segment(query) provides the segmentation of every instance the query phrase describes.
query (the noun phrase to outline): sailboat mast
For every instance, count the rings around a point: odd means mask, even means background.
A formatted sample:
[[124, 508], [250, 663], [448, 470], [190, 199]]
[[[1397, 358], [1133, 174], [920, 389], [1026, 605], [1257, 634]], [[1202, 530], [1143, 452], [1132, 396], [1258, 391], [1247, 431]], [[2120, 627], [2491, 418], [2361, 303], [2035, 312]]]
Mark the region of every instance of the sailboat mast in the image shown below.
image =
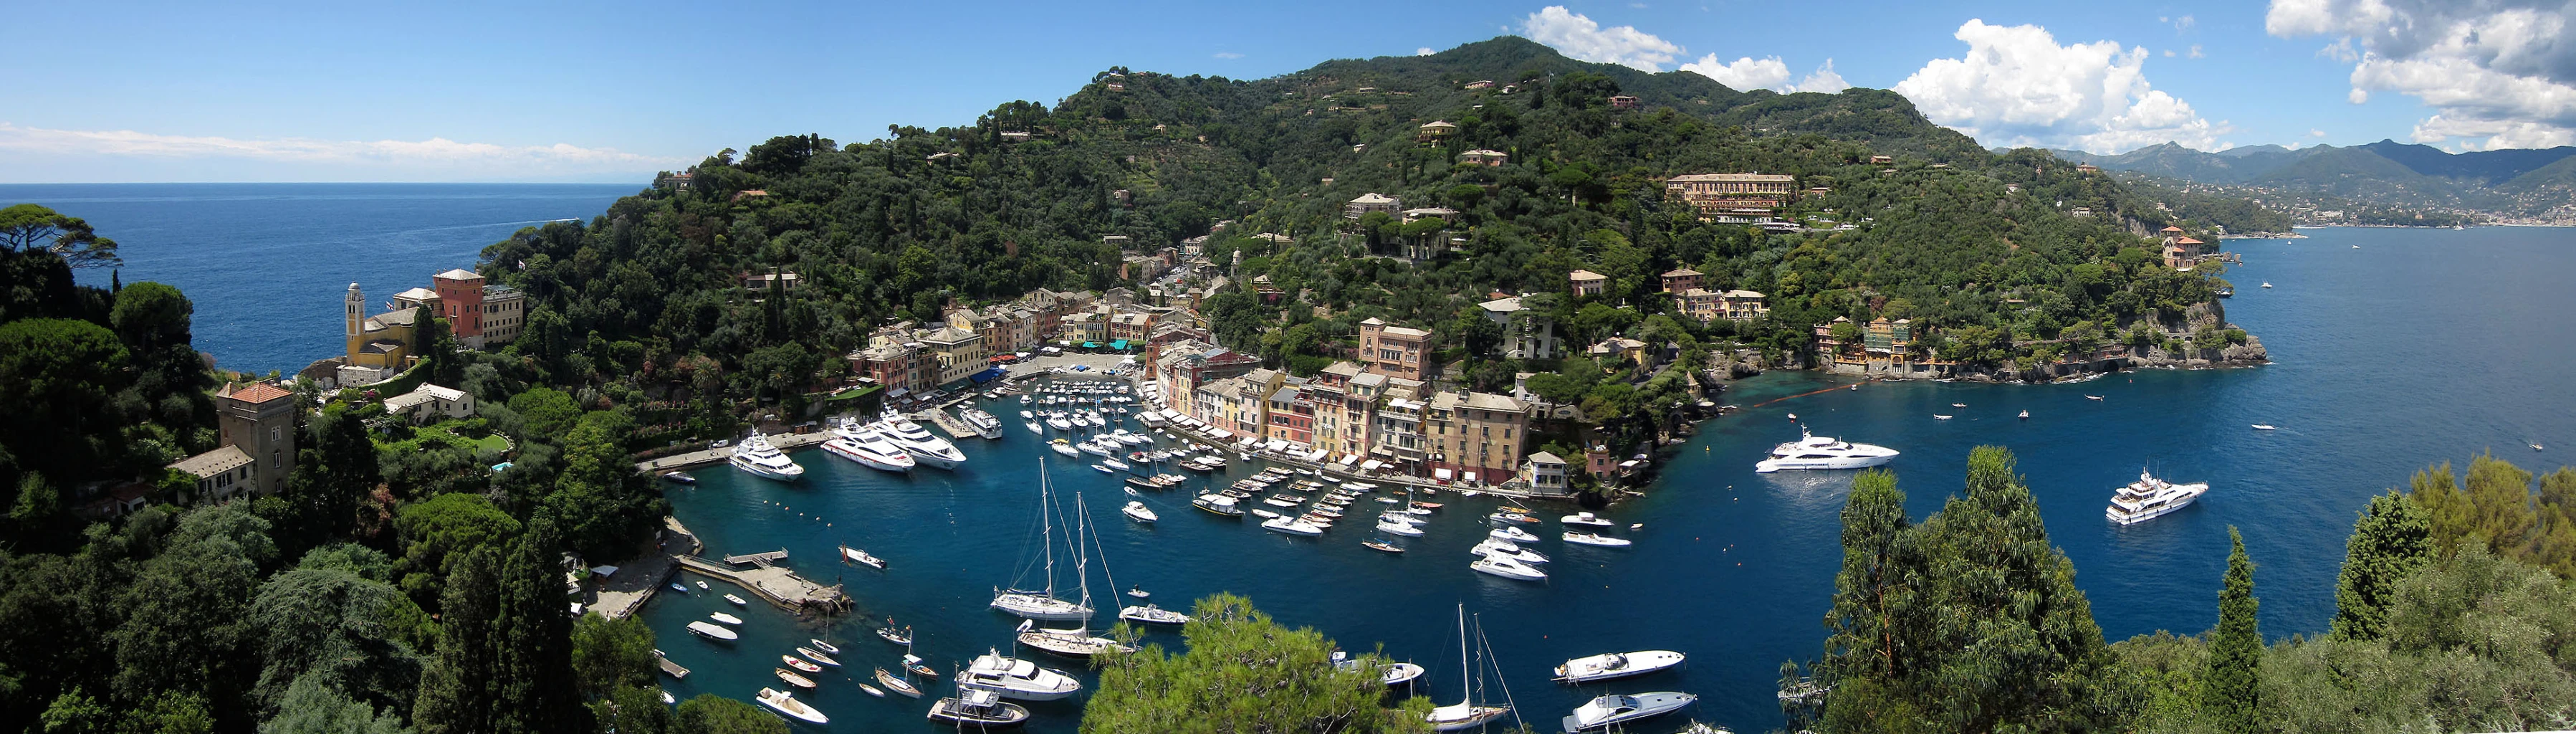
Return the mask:
[[1042, 540], [1041, 544], [1044, 554], [1044, 563], [1046, 579], [1046, 596], [1052, 600], [1055, 587], [1055, 579], [1052, 572], [1053, 567], [1052, 544], [1052, 522], [1049, 514], [1052, 504], [1047, 474], [1044, 467], [1044, 458], [1039, 456], [1041, 492], [1041, 524]]
[[1460, 632], [1461, 660], [1462, 670], [1462, 699], [1461, 706], [1472, 706], [1472, 677], [1474, 665], [1468, 656], [1468, 648], [1466, 642], [1466, 628], [1462, 603], [1458, 607], [1458, 621]]
[[1076, 491], [1076, 512], [1072, 519], [1075, 523], [1072, 533], [1073, 548], [1077, 570], [1077, 580], [1080, 591], [1080, 606], [1084, 611], [1084, 622], [1082, 626], [1086, 632], [1092, 606], [1092, 599], [1088, 591], [1087, 576], [1087, 555], [1082, 542], [1085, 533], [1089, 531], [1087, 508], [1084, 504], [1081, 492]]

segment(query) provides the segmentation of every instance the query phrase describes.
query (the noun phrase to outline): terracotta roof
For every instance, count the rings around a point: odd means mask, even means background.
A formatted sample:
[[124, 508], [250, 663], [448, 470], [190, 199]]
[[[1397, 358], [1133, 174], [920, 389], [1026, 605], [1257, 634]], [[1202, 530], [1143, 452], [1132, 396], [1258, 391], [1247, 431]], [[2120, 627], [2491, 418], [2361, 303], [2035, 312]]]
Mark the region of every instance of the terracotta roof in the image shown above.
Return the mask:
[[2183, 231], [2179, 227], [2170, 225], [2160, 230], [2162, 232], [2179, 233]]
[[1704, 274], [1688, 268], [1677, 268], [1677, 269], [1663, 273], [1661, 277], [1678, 277], [1699, 276]]
[[1569, 275], [1570, 279], [1576, 281], [1607, 280], [1606, 276], [1601, 274], [1586, 270], [1579, 269], [1572, 271]]
[[2204, 244], [2200, 241], [2189, 237], [2183, 237], [2178, 240], [2176, 244], [2181, 245], [2193, 245]]
[[264, 382], [260, 382], [237, 388], [228, 387], [219, 394], [222, 397], [253, 404], [265, 403], [274, 400], [293, 397], [293, 393]]

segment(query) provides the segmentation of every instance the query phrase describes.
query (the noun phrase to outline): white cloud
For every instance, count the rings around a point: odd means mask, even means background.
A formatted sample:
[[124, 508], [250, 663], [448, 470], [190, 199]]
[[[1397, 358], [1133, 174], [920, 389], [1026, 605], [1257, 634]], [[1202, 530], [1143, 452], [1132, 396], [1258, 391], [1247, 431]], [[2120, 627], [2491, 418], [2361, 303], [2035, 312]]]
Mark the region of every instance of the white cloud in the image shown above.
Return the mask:
[[2311, 137], [2322, 138], [2327, 136], [2326, 132], [2320, 129], [2312, 129], [2307, 133]]
[[2198, 44], [2190, 45], [2187, 53], [2187, 57], [2196, 59], [2205, 57], [2202, 46]]
[[2566, 42], [2567, 32], [2576, 28], [2576, 5], [2528, 0], [2272, 0], [2266, 15], [2266, 31], [2277, 37], [2330, 36], [2337, 39], [2319, 54], [2353, 65], [2348, 98], [2359, 105], [2374, 91], [2391, 91], [2417, 98], [2436, 113], [2417, 124], [2412, 139], [2422, 143], [2449, 143], [2459, 148], [2541, 147], [2576, 143], [2576, 43]]
[[1213, 54], [1214, 58], [1231, 60], [1242, 58], [1244, 54], [1233, 52], [1218, 52]]
[[1429, 47], [1419, 47], [1415, 53], [1416, 56], [1429, 56], [1435, 53], [1433, 49]]
[[2196, 21], [2194, 17], [2190, 15], [2184, 15], [2173, 20], [2172, 23], [2178, 32], [2185, 32], [2189, 31], [2196, 26]]
[[38, 128], [0, 122], [0, 152], [60, 160], [223, 161], [263, 164], [289, 164], [311, 170], [356, 173], [371, 178], [414, 176], [416, 180], [489, 180], [650, 175], [654, 170], [677, 169], [695, 161], [691, 159], [647, 156], [603, 148], [588, 148], [559, 143], [545, 146], [509, 146], [434, 138], [423, 140], [334, 141], [303, 138], [256, 139], [158, 134], [126, 130], [87, 131]]
[[1613, 63], [1651, 72], [1660, 72], [1664, 64], [1671, 63], [1683, 49], [1678, 45], [1628, 26], [1605, 28], [1584, 15], [1573, 13], [1562, 6], [1549, 6], [1528, 16], [1521, 24], [1520, 32], [1532, 40], [1551, 47], [1572, 58], [1597, 63]]
[[2187, 102], [2153, 88], [2145, 79], [2142, 66], [2149, 53], [2145, 48], [2124, 48], [2113, 40], [2060, 46], [2046, 29], [2034, 25], [1998, 26], [1971, 19], [1953, 35], [1970, 46], [1963, 58], [1933, 60], [1894, 87], [1934, 122], [1958, 129], [1987, 145], [2070, 147], [2109, 154], [2167, 141], [2209, 151], [2226, 147], [2217, 138], [2233, 130], [2224, 122], [2213, 123], [2199, 116]]
[[1715, 54], [1709, 54], [1695, 62], [1683, 64], [1678, 70], [1695, 72], [1738, 90], [1769, 89], [1782, 93], [1801, 92], [1836, 93], [1851, 86], [1834, 69], [1830, 58], [1819, 68], [1794, 84], [1790, 83], [1792, 73], [1780, 57], [1774, 56], [1758, 59], [1743, 57], [1731, 62], [1720, 62]]

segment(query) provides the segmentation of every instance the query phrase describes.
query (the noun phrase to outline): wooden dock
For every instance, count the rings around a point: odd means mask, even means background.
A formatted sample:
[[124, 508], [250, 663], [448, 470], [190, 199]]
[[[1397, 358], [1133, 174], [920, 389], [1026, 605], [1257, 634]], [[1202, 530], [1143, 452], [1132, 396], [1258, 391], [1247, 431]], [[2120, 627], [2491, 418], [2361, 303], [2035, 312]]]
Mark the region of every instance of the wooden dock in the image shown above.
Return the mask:
[[751, 565], [765, 568], [778, 561], [785, 560], [788, 556], [788, 551], [784, 549], [774, 551], [750, 554], [725, 556], [723, 560], [727, 563], [735, 565]]
[[737, 569], [694, 555], [673, 555], [680, 569], [744, 587], [759, 597], [790, 612], [801, 614], [837, 614], [849, 612], [854, 602], [838, 585], [826, 586], [805, 579], [786, 569], [766, 565], [749, 569]]
[[668, 659], [663, 652], [657, 649], [653, 652], [657, 660], [657, 664], [661, 672], [676, 679], [684, 679], [691, 673], [688, 669]]
[[981, 438], [982, 436], [962, 420], [944, 409], [934, 409], [920, 412], [932, 422], [955, 439]]

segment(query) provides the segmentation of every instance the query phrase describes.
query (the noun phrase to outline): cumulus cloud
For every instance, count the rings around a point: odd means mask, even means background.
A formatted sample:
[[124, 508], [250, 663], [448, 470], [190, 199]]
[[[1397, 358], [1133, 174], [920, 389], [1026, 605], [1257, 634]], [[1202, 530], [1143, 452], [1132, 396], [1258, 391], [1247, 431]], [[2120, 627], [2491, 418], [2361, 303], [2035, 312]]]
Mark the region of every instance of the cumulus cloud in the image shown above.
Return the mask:
[[1663, 65], [1671, 63], [1683, 51], [1680, 46], [1629, 26], [1606, 28], [1584, 15], [1573, 13], [1563, 6], [1549, 6], [1525, 18], [1519, 30], [1526, 37], [1578, 60], [1600, 63], [1613, 63], [1651, 72], [1661, 72]]
[[1698, 73], [1738, 90], [1766, 89], [1784, 93], [1799, 92], [1836, 93], [1851, 86], [1834, 69], [1830, 58], [1819, 68], [1794, 84], [1790, 83], [1793, 74], [1781, 57], [1773, 56], [1760, 59], [1741, 57], [1731, 62], [1720, 62], [1717, 54], [1708, 54], [1697, 61], [1680, 65], [1680, 70]]
[[205, 160], [292, 164], [338, 171], [359, 170], [437, 178], [523, 179], [642, 174], [685, 166], [693, 160], [640, 155], [607, 148], [588, 148], [570, 145], [516, 146], [462, 142], [436, 137], [425, 140], [334, 141], [303, 138], [257, 139], [159, 134], [125, 130], [65, 130], [21, 126], [0, 121], [0, 152], [57, 159], [97, 158], [170, 161]]
[[2576, 145], [2576, 44], [2564, 40], [2576, 20], [2576, 5], [2536, 0], [2272, 0], [2266, 15], [2266, 32], [2278, 37], [2328, 36], [2337, 39], [2319, 54], [2354, 65], [2348, 99], [2359, 105], [2374, 91], [2391, 91], [2417, 98], [2436, 111], [2413, 130], [2414, 141], [2471, 149]]
[[2061, 45], [2042, 26], [1993, 26], [1972, 18], [1953, 35], [1970, 46], [1964, 58], [1933, 60], [1894, 87], [1933, 121], [1962, 131], [1987, 145], [2071, 147], [2096, 153], [2115, 153], [2147, 145], [2171, 141], [2202, 150], [2222, 149], [2218, 137], [2233, 130], [2224, 122], [2210, 123], [2184, 101], [2150, 86], [2142, 69], [2149, 52], [2110, 41]]
[[1429, 47], [1419, 47], [1415, 53], [1416, 56], [1429, 56], [1435, 53], [1433, 49]]

